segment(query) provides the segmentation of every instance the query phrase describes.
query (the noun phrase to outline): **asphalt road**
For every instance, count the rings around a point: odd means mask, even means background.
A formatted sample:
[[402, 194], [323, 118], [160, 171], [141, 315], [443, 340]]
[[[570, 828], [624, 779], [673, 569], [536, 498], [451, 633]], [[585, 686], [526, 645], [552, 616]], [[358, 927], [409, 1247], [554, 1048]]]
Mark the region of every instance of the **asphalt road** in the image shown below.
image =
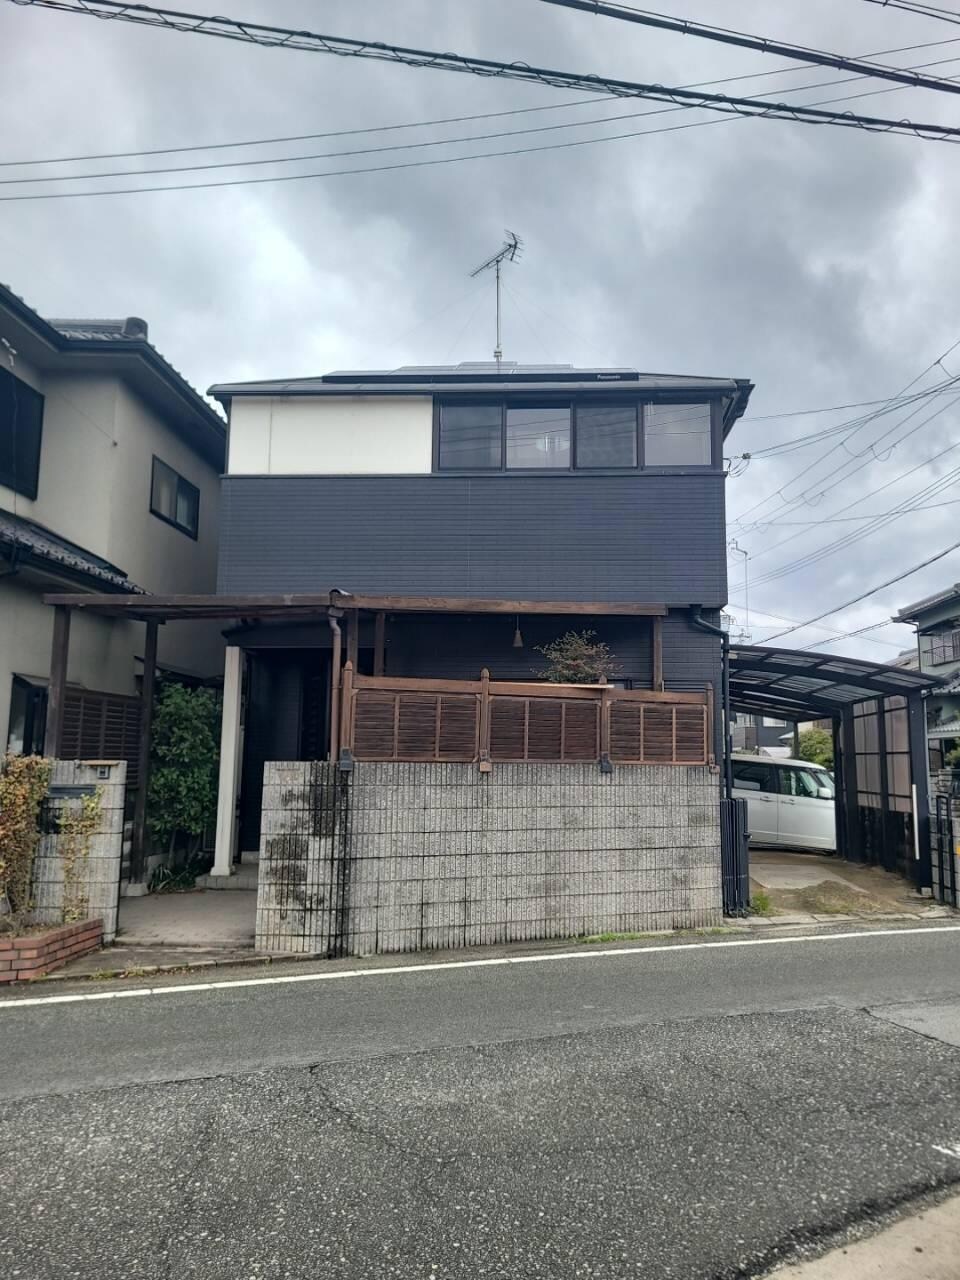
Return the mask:
[[0, 1008], [0, 1275], [32, 1280], [67, 1277], [346, 1278], [510, 1277], [696, 1280], [761, 1274], [781, 1259], [814, 1250], [838, 1232], [861, 1233], [882, 1213], [960, 1182], [960, 932], [923, 932], [754, 946], [669, 948], [637, 954], [154, 995], [100, 1002]]

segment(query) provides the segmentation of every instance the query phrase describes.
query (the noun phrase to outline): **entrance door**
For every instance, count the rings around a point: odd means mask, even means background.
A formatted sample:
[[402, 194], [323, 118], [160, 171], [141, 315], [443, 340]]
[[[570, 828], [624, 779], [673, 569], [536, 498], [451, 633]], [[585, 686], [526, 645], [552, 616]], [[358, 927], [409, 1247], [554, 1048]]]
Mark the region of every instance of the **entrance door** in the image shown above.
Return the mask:
[[753, 760], [735, 759], [733, 763], [734, 785], [734, 798], [747, 799], [750, 836], [752, 844], [773, 845], [779, 843], [778, 797], [776, 770], [773, 764], [759, 759]]

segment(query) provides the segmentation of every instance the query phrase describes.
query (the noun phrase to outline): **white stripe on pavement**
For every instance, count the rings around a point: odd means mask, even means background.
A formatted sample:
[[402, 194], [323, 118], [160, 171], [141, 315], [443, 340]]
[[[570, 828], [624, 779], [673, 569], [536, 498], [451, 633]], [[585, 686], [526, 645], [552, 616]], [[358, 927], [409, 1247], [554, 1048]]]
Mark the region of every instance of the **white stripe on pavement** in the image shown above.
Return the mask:
[[27, 998], [0, 1000], [0, 1009], [12, 1009], [45, 1005], [79, 1003], [163, 995], [177, 995], [222, 990], [333, 981], [358, 978], [397, 976], [410, 974], [517, 965], [605, 959], [654, 953], [668, 955], [692, 950], [739, 948], [768, 945], [792, 945], [893, 936], [925, 935], [960, 932], [960, 924], [786, 937], [768, 937], [721, 941], [624, 947], [599, 950], [587, 945], [574, 951], [458, 961], [395, 965], [383, 967], [306, 973], [248, 979], [232, 979], [210, 982]]

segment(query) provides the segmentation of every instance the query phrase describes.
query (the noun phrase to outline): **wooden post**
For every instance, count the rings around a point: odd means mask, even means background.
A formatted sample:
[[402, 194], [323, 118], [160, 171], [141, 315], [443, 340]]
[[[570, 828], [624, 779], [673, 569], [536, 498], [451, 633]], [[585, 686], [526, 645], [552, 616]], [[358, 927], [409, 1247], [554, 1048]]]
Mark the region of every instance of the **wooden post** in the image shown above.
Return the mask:
[[354, 693], [353, 688], [354, 666], [349, 657], [342, 673], [342, 690], [340, 720], [340, 752], [353, 750], [353, 701]]
[[706, 687], [705, 747], [705, 757], [709, 766], [716, 766], [716, 756], [714, 748], [714, 739], [715, 693], [713, 683], [708, 683]]
[[[800, 737], [799, 722], [795, 720], [793, 730], [793, 752], [794, 758], [799, 758], [800, 746]], [[761, 725], [762, 723], [762, 716], [761, 718]]]
[[242, 702], [244, 655], [239, 646], [229, 645], [225, 649], [216, 830], [213, 875], [228, 878], [232, 872], [237, 835], [237, 796], [242, 764]]
[[652, 686], [654, 691], [660, 692], [664, 691], [662, 620], [658, 615], [652, 621]]
[[375, 614], [374, 647], [374, 659], [373, 672], [374, 676], [383, 676], [385, 665], [385, 614], [382, 610]]
[[347, 628], [346, 661], [351, 664], [354, 671], [358, 670], [359, 624], [359, 615], [358, 610], [354, 609], [347, 613]]
[[611, 704], [613, 693], [612, 687], [601, 689], [601, 696], [599, 714], [599, 733], [600, 763], [602, 771], [611, 771], [610, 754], [610, 732]]
[[150, 765], [150, 753], [158, 636], [158, 622], [152, 620], [145, 623], [144, 665], [140, 701], [140, 717], [138, 747], [138, 779], [134, 811], [130, 866], [130, 882], [139, 884], [144, 881], [146, 864], [146, 810]]
[[338, 759], [340, 695], [340, 672], [342, 652], [342, 636], [337, 616], [331, 611], [327, 617], [332, 633], [330, 684], [329, 748], [328, 757], [332, 762]]
[[489, 692], [490, 674], [488, 669], [484, 668], [481, 672], [481, 688], [479, 696], [479, 772], [492, 772], [492, 766], [490, 759], [490, 696]]
[[55, 606], [51, 654], [50, 677], [48, 689], [47, 708], [44, 748], [46, 757], [59, 758], [62, 747], [64, 703], [67, 677], [71, 612], [67, 606]]

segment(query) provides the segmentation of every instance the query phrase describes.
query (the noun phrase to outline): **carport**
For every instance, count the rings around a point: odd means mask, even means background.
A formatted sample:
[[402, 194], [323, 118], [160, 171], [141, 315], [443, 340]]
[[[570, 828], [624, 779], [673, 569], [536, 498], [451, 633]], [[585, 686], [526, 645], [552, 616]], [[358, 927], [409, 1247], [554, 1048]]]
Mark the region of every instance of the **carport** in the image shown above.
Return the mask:
[[838, 853], [850, 861], [875, 865], [908, 877], [921, 890], [932, 885], [927, 755], [924, 696], [937, 682], [917, 672], [883, 664], [816, 652], [768, 647], [729, 646], [730, 701], [732, 710], [796, 722], [829, 719], [833, 725]]

